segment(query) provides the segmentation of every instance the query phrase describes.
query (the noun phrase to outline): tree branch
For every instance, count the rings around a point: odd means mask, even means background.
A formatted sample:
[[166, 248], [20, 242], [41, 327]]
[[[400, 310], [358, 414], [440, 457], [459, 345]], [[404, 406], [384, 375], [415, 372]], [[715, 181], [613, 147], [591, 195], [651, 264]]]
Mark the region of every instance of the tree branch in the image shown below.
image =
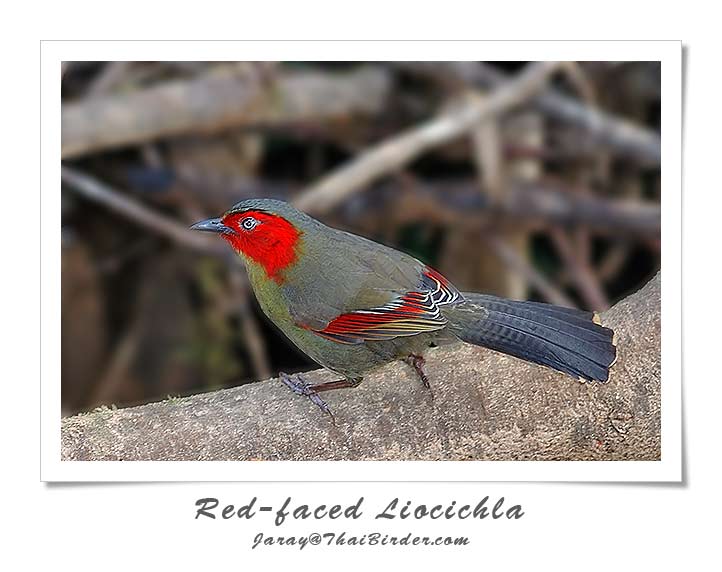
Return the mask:
[[295, 202], [299, 209], [315, 213], [321, 213], [329, 210], [357, 191], [362, 189], [380, 177], [394, 172], [428, 150], [445, 143], [469, 131], [482, 122], [522, 103], [542, 87], [548, 78], [559, 66], [559, 62], [540, 62], [529, 66], [516, 78], [503, 85], [486, 99], [471, 98], [456, 107], [416, 127], [410, 129], [366, 151], [347, 165], [342, 167], [302, 193]]
[[[62, 420], [62, 459], [67, 460], [552, 460], [656, 460], [660, 459], [660, 278], [658, 274], [649, 284], [602, 315], [602, 322], [616, 330], [618, 358], [607, 384], [581, 384], [567, 376], [481, 348], [465, 345], [438, 348], [428, 353], [428, 368], [434, 392], [434, 400], [403, 363], [391, 364], [368, 376], [357, 389], [336, 391], [325, 397], [337, 416], [335, 425], [310, 402], [293, 394], [276, 380], [121, 410], [104, 409]], [[318, 370], [307, 375], [310, 382], [329, 381], [333, 374]]]
[[[581, 103], [548, 88], [536, 96], [532, 102], [535, 107], [550, 117], [558, 121], [573, 125], [584, 130], [592, 140], [603, 146], [611, 149], [619, 154], [628, 155], [649, 166], [659, 166], [661, 159], [661, 144], [659, 135], [634, 123]], [[450, 79], [487, 88], [494, 88], [510, 80], [505, 73], [488, 64], [476, 62], [397, 62], [397, 66], [414, 72], [437, 77], [450, 76]]]
[[524, 277], [530, 285], [538, 290], [547, 301], [554, 304], [572, 308], [576, 307], [575, 303], [529, 263], [522, 257], [501, 238], [493, 235], [487, 235], [486, 241], [491, 251], [513, 271], [518, 274]]
[[209, 73], [193, 80], [175, 81], [125, 94], [91, 97], [76, 103], [64, 103], [62, 111], [62, 158], [73, 158], [99, 151], [192, 132], [211, 132], [223, 129], [300, 121], [341, 119], [354, 114], [367, 114], [379, 111], [384, 105], [390, 84], [388, 74], [380, 68], [363, 68], [353, 73], [332, 77], [314, 72], [291, 72], [280, 75], [270, 88], [239, 73]]
[[89, 200], [98, 203], [138, 225], [164, 236], [177, 243], [197, 251], [224, 257], [227, 253], [220, 243], [200, 233], [190, 231], [189, 228], [164, 215], [158, 213], [139, 202], [119, 192], [102, 182], [76, 169], [63, 165], [61, 169], [61, 181], [75, 192]]

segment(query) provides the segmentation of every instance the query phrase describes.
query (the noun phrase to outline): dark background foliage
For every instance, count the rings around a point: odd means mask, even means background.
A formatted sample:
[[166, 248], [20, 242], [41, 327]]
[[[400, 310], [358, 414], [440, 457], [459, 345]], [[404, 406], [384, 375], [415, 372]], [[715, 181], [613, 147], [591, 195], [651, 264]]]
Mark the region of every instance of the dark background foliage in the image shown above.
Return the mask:
[[[219, 241], [208, 241], [183, 230], [192, 222], [222, 212], [239, 199], [259, 195], [298, 201], [317, 181], [387, 140], [473, 99], [482, 103], [507, 79], [513, 80], [527, 66], [525, 62], [433, 63], [68, 62], [63, 66], [62, 399], [64, 415], [103, 405], [121, 406], [259, 380], [278, 372], [308, 369], [313, 364], [286, 342], [258, 310], [241, 265]], [[571, 121], [535, 99], [498, 115], [460, 137], [432, 149], [329, 207], [311, 211], [325, 222], [405, 250], [438, 268], [461, 288], [601, 310], [639, 288], [660, 268], [659, 64], [655, 62], [577, 62], [554, 75], [546, 93], [575, 106], [580, 118]], [[604, 118], [630, 128], [599, 135], [599, 126], [586, 121], [600, 109]]]

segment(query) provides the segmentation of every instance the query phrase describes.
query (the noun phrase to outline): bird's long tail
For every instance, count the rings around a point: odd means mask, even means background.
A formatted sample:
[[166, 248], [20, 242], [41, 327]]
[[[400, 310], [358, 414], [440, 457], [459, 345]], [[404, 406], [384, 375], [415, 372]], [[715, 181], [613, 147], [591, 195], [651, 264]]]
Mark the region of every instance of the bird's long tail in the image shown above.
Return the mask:
[[609, 369], [616, 359], [616, 350], [613, 331], [598, 324], [593, 313], [535, 302], [509, 300], [493, 296], [464, 292], [465, 302], [444, 309], [444, 314], [448, 321], [450, 330], [463, 341], [495, 350], [515, 357], [546, 366], [584, 380], [606, 382], [609, 376]]

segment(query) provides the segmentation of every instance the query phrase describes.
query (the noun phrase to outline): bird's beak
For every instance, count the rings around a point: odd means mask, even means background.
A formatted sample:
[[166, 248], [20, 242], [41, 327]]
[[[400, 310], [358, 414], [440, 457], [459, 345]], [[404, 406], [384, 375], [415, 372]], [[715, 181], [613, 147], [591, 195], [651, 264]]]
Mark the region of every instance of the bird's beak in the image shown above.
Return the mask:
[[233, 229], [223, 224], [222, 220], [219, 218], [210, 218], [193, 224], [190, 228], [192, 230], [220, 233], [234, 233]]

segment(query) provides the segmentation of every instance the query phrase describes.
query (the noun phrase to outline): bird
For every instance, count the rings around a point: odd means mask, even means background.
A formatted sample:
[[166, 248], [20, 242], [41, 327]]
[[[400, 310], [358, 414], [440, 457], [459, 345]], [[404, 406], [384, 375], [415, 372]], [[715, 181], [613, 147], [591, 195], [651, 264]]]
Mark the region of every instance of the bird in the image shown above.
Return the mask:
[[372, 240], [326, 225], [284, 201], [266, 198], [241, 200], [218, 218], [205, 219], [190, 226], [192, 230], [218, 233], [244, 263], [255, 296], [263, 312], [292, 343], [316, 363], [340, 376], [337, 380], [309, 385], [301, 374], [279, 373], [279, 379], [295, 393], [309, 398], [326, 413], [334, 415], [319, 394], [331, 390], [357, 387], [368, 373], [392, 361], [404, 360], [417, 374], [424, 387], [431, 389], [424, 355], [429, 347], [459, 342], [480, 346], [568, 374], [582, 382], [607, 382], [616, 357], [616, 342], [613, 330], [602, 325], [596, 313], [538, 302], [511, 300], [488, 294], [461, 291], [438, 271], [410, 255]]

